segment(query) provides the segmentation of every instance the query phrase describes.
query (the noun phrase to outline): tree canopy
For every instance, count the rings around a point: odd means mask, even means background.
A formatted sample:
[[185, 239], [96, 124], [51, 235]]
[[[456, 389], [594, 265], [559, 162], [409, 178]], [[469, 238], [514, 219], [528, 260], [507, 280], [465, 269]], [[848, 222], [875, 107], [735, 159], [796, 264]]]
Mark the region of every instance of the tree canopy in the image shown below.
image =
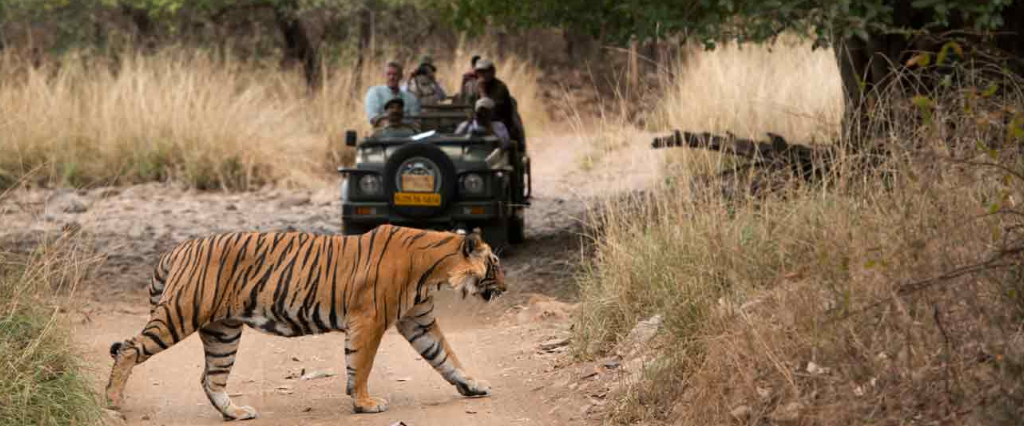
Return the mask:
[[768, 40], [787, 30], [813, 37], [820, 45], [855, 36], [866, 39], [872, 34], [921, 32], [953, 27], [982, 31], [996, 29], [1004, 24], [1001, 13], [1013, 0], [915, 0], [911, 1], [857, 0], [817, 1], [791, 0], [562, 0], [555, 2], [544, 0], [523, 0], [516, 2], [501, 0], [455, 0], [441, 3], [453, 23], [468, 31], [494, 25], [520, 28], [541, 27], [559, 27], [603, 37], [607, 41], [622, 43], [635, 36], [642, 41], [676, 35], [683, 35], [711, 46], [718, 42], [729, 40], [758, 42]]

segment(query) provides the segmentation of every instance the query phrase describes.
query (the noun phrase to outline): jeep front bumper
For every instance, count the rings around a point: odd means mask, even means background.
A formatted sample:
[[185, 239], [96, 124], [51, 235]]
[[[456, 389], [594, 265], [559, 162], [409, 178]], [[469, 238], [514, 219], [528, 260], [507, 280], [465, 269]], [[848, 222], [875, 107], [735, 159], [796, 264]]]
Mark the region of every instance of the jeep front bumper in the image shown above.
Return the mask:
[[504, 218], [511, 214], [507, 203], [498, 201], [462, 201], [454, 203], [448, 206], [443, 214], [427, 218], [410, 218], [391, 213], [387, 202], [358, 202], [348, 201], [342, 204], [342, 218], [344, 222], [366, 224], [375, 223], [379, 224], [390, 223], [399, 225], [404, 224], [427, 224], [447, 226], [462, 222], [477, 222], [494, 220]]

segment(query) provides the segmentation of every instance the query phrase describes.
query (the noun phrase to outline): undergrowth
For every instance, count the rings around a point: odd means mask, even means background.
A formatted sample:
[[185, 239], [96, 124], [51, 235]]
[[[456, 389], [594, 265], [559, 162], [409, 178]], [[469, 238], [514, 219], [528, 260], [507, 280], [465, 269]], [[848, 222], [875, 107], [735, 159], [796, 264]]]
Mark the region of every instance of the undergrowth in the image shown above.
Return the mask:
[[[664, 184], [643, 195], [609, 201], [595, 212], [592, 224], [595, 253], [579, 278], [582, 305], [576, 318], [576, 353], [585, 359], [605, 356], [641, 320], [658, 313], [665, 319], [650, 355], [645, 377], [617, 397], [606, 414], [615, 423], [703, 425], [708, 424], [890, 424], [948, 422], [1015, 424], [1024, 414], [1024, 288], [1021, 279], [1024, 244], [1024, 166], [1020, 154], [1024, 138], [1024, 82], [994, 70], [960, 66], [903, 74], [877, 96], [865, 128], [839, 145], [885, 148], [886, 160], [866, 169], [862, 150], [843, 149], [823, 181], [810, 184], [784, 175], [767, 177], [781, 182], [775, 191], [755, 197], [722, 193], [725, 178], [699, 180], [685, 169], [672, 168]], [[699, 169], [719, 170], [718, 162]]]
[[76, 287], [97, 260], [81, 248], [74, 237], [63, 236], [55, 240], [42, 243], [30, 254], [17, 254], [0, 249], [0, 366], [0, 426], [92, 424], [100, 420], [98, 399], [74, 349], [69, 329], [58, 312], [74, 293]]

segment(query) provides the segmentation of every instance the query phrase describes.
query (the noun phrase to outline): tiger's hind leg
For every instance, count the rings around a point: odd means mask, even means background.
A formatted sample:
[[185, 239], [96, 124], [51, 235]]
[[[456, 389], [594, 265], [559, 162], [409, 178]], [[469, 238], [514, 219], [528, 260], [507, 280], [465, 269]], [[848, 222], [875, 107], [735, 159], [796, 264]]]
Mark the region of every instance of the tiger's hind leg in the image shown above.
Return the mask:
[[153, 356], [167, 349], [188, 336], [194, 331], [189, 328], [179, 329], [174, 328], [170, 319], [169, 311], [165, 308], [156, 308], [151, 313], [149, 321], [140, 334], [122, 342], [115, 342], [110, 349], [110, 354], [114, 361], [106, 389], [107, 406], [112, 409], [119, 409], [123, 401], [125, 386], [135, 365], [141, 364]]
[[433, 314], [434, 305], [432, 299], [428, 299], [416, 305], [398, 321], [397, 326], [399, 331], [413, 347], [446, 381], [455, 386], [459, 393], [465, 396], [483, 396], [490, 395], [491, 391], [488, 383], [482, 380], [475, 379], [465, 372], [461, 363], [441, 331]]
[[221, 413], [225, 420], [244, 420], [256, 418], [257, 414], [256, 410], [248, 406], [239, 407], [233, 403], [225, 390], [230, 372], [234, 364], [241, 336], [243, 323], [237, 321], [229, 320], [222, 320], [203, 327], [200, 331], [200, 336], [203, 343], [205, 356], [205, 367], [201, 380], [201, 384], [211, 404]]

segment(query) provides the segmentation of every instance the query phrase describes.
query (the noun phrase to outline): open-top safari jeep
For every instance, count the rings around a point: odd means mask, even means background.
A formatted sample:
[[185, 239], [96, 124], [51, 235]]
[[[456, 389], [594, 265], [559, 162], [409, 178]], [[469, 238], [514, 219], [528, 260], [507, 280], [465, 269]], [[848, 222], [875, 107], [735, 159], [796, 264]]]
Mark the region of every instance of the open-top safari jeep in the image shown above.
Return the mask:
[[[355, 164], [350, 168], [337, 168], [343, 179], [341, 183], [342, 206], [342, 230], [345, 235], [361, 234], [385, 223], [428, 229], [452, 230], [480, 228], [486, 241], [495, 249], [524, 241], [525, 208], [529, 206], [531, 187], [530, 163], [524, 140], [514, 141], [508, 149], [502, 149], [499, 139], [492, 135], [453, 135], [457, 125], [471, 117], [472, 106], [443, 104], [434, 106], [424, 106], [420, 115], [416, 117], [422, 131], [416, 135], [380, 133], [364, 137], [360, 142], [355, 131], [346, 131], [346, 144], [357, 149]], [[521, 121], [516, 111], [516, 119], [523, 136]]]

